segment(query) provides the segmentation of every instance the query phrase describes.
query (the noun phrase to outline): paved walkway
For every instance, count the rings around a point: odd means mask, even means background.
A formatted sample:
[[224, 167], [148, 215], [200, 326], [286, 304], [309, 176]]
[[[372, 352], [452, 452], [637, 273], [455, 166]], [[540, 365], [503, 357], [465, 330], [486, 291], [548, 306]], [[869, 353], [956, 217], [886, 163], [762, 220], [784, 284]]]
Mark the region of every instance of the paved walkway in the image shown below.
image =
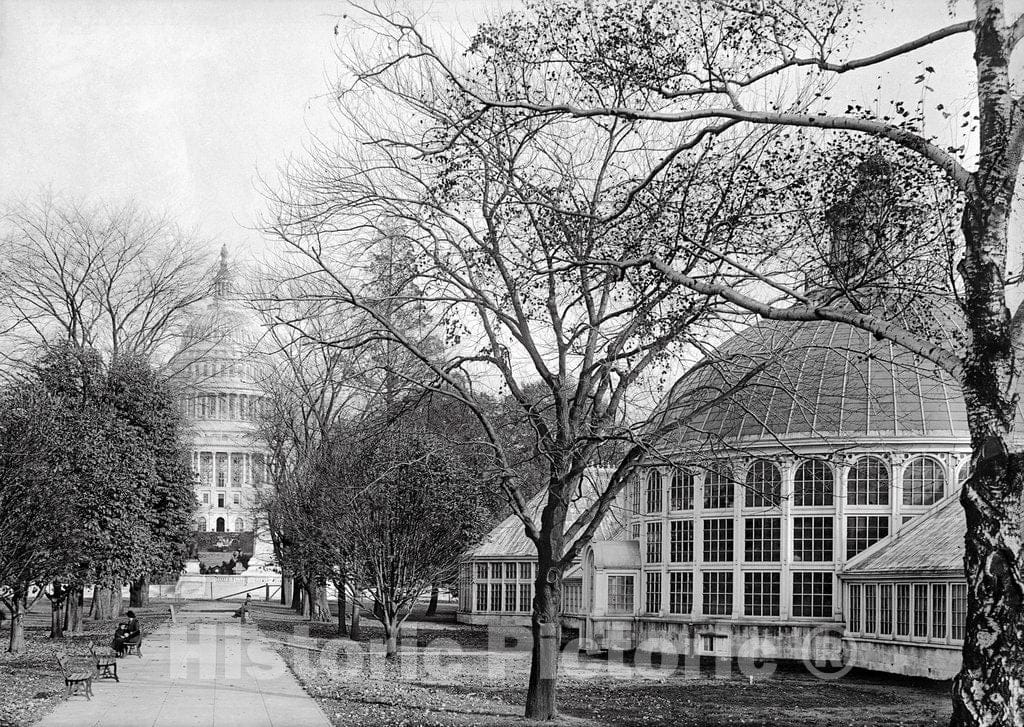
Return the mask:
[[221, 603], [190, 603], [179, 609], [176, 624], [167, 624], [145, 637], [142, 659], [130, 656], [118, 660], [120, 683], [109, 680], [94, 681], [92, 701], [74, 695], [39, 722], [38, 727], [230, 727], [329, 727], [330, 723], [314, 700], [306, 695], [279, 655], [260, 641], [254, 625], [243, 626], [231, 616], [235, 606]]

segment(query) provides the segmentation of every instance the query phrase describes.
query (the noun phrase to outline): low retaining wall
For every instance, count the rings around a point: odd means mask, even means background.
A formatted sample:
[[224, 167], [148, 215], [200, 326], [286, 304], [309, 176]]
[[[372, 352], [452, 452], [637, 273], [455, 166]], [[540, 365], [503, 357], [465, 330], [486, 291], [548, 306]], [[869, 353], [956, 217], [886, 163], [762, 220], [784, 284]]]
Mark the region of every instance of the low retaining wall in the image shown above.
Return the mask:
[[281, 575], [274, 573], [259, 573], [257, 574], [225, 575], [207, 575], [187, 574], [180, 576], [178, 582], [172, 586], [160, 586], [160, 588], [170, 588], [174, 597], [185, 599], [209, 599], [244, 600], [248, 591], [254, 600], [264, 600], [269, 593], [269, 598], [274, 599], [280, 597]]

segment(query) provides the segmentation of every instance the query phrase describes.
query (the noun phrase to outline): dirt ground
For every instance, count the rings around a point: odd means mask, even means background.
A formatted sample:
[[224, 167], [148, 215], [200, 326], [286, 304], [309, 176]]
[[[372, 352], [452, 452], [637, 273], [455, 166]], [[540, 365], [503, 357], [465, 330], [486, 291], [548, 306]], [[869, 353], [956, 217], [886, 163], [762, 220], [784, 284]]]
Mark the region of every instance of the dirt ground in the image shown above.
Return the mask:
[[[90, 641], [95, 640], [98, 648], [107, 649], [118, 620], [102, 621], [84, 620], [82, 634], [55, 640], [48, 639], [50, 619], [49, 604], [43, 597], [26, 617], [26, 650], [21, 654], [15, 655], [6, 652], [9, 640], [10, 619], [4, 619], [0, 634], [0, 727], [24, 727], [37, 721], [64, 697], [64, 684], [56, 662], [56, 656], [60, 654], [69, 656], [73, 664], [85, 665], [89, 663], [88, 649]], [[155, 604], [148, 607], [134, 608], [145, 630], [152, 630], [169, 617], [167, 604]]]
[[[526, 724], [521, 717], [529, 665], [528, 652], [515, 649], [515, 640], [489, 634], [485, 628], [441, 623], [413, 623], [397, 664], [386, 666], [378, 643], [382, 633], [365, 620], [360, 644], [337, 636], [335, 623], [307, 624], [283, 607], [261, 605], [256, 616], [261, 631], [270, 638], [310, 694], [316, 698], [335, 725], [490, 725]], [[681, 725], [692, 726], [759, 725], [777, 727], [892, 726], [917, 727], [948, 724], [950, 712], [949, 683], [857, 671], [833, 682], [816, 679], [801, 668], [787, 667], [751, 680], [737, 671], [706, 663], [699, 669], [645, 670], [565, 653], [559, 676], [559, 701], [563, 725]]]

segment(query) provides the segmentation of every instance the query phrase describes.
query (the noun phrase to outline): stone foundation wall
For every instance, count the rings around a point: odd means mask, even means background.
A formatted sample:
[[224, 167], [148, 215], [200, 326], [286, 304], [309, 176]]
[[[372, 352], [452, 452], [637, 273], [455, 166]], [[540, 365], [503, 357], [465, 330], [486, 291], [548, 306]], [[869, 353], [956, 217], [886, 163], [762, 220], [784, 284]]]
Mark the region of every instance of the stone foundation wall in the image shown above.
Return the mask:
[[962, 659], [960, 648], [955, 646], [906, 643], [854, 638], [846, 638], [844, 641], [848, 657], [856, 667], [878, 671], [943, 680], [953, 678], [961, 667]]

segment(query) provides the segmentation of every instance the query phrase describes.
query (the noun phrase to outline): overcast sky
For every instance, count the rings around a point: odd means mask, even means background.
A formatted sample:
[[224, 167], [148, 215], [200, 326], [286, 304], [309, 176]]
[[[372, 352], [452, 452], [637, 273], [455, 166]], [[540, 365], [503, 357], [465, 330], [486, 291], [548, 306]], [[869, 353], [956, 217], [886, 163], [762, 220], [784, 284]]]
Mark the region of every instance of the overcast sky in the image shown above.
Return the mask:
[[[286, 155], [299, 152], [311, 129], [324, 129], [328, 101], [323, 94], [336, 70], [334, 28], [346, 4], [333, 0], [0, 0], [0, 200], [31, 195], [45, 187], [77, 197], [137, 199], [146, 206], [172, 215], [188, 226], [197, 225], [202, 235], [241, 252], [260, 243], [259, 233], [248, 230], [262, 209], [256, 173], [270, 174]], [[873, 12], [858, 51], [866, 52], [949, 23], [946, 0], [899, 0]], [[946, 41], [919, 58], [937, 69], [933, 85], [948, 108], [967, 103], [971, 96], [970, 41], [965, 37]], [[439, 0], [431, 4], [416, 2], [439, 28], [458, 35], [483, 18], [495, 4], [482, 0]], [[912, 82], [922, 66], [901, 63], [887, 69], [884, 92], [915, 98], [921, 89]], [[841, 87], [843, 96], [875, 97], [876, 73]]]

